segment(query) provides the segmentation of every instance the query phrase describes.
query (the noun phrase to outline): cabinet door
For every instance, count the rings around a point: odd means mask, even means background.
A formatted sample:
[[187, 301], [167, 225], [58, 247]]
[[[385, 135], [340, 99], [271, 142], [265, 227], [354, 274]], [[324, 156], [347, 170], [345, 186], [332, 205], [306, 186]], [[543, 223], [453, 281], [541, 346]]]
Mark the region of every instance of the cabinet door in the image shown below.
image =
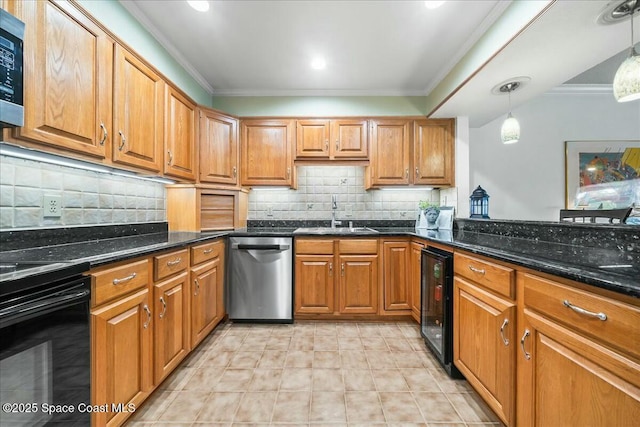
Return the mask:
[[454, 342], [454, 363], [470, 383], [506, 425], [514, 425], [515, 392], [515, 330], [516, 308], [514, 302], [497, 296], [465, 280], [455, 277], [454, 282], [453, 332]]
[[237, 120], [211, 110], [201, 109], [199, 116], [199, 178], [201, 182], [218, 183], [223, 184], [236, 185], [238, 181], [238, 149]]
[[340, 313], [347, 314], [376, 314], [378, 310], [378, 255], [342, 255], [339, 257], [340, 267], [339, 294], [339, 307]]
[[333, 255], [296, 255], [295, 260], [295, 313], [334, 313], [334, 259]]
[[161, 170], [163, 139], [164, 82], [151, 68], [121, 46], [116, 45], [115, 54], [114, 99], [114, 127], [113, 158], [115, 162], [159, 172]]
[[47, 1], [16, 1], [10, 3], [14, 14], [26, 23], [24, 58], [24, 126], [15, 128], [14, 133], [17, 138], [32, 140], [103, 159], [111, 142], [112, 111], [113, 41], [101, 29], [69, 3], [54, 3]]
[[[148, 290], [145, 289], [92, 312], [92, 404], [98, 405], [123, 403], [125, 407], [130, 403], [138, 407], [152, 390], [152, 333], [153, 323]], [[92, 425], [120, 425], [128, 416], [128, 412], [92, 412]]]
[[372, 185], [399, 184], [410, 184], [410, 155], [409, 151], [410, 147], [410, 130], [409, 121], [397, 119], [390, 119], [388, 120], [373, 120], [371, 125], [372, 133], [372, 154], [370, 162], [370, 177]]
[[410, 295], [412, 316], [419, 324], [421, 321], [421, 259], [422, 249], [424, 248], [424, 244], [416, 242], [412, 242], [410, 252]]
[[330, 121], [318, 119], [297, 120], [296, 158], [311, 158], [320, 159], [318, 158], [328, 159], [330, 151], [329, 147], [330, 129]]
[[331, 120], [331, 138], [330, 143], [331, 157], [336, 158], [345, 158], [364, 159], [368, 158], [368, 120], [352, 119]]
[[242, 162], [241, 166], [242, 180], [242, 185], [292, 185], [294, 172], [292, 158], [292, 146], [294, 127], [294, 120], [246, 120], [241, 123], [241, 154]]
[[166, 95], [165, 116], [164, 123], [165, 127], [164, 162], [164, 172], [165, 174], [188, 180], [195, 180], [195, 168], [196, 156], [195, 152], [196, 148], [195, 143], [195, 113], [196, 105], [185, 96], [170, 85], [166, 85]]
[[217, 258], [212, 261], [192, 269], [191, 280], [191, 314], [192, 318], [191, 325], [191, 346], [193, 348], [203, 340], [213, 329], [219, 321], [222, 315], [220, 309], [222, 302], [219, 300], [221, 296], [221, 289], [224, 284], [223, 279], [224, 275], [223, 268], [223, 263], [221, 258]]
[[154, 307], [154, 375], [155, 385], [159, 384], [167, 375], [173, 371], [189, 352], [190, 346], [190, 340], [188, 328], [189, 321], [188, 312], [188, 302], [189, 290], [188, 274], [186, 271], [166, 281], [154, 285], [153, 289]]
[[587, 338], [573, 332], [557, 323], [526, 309], [524, 313], [525, 324], [519, 330], [528, 332], [518, 353], [518, 426], [580, 426], [628, 426], [637, 425], [640, 418], [640, 373], [638, 362], [610, 350]]
[[413, 175], [413, 183], [418, 184], [454, 186], [454, 119], [428, 119], [428, 120], [415, 120], [413, 136], [414, 140], [413, 163], [414, 168]]
[[410, 261], [410, 245], [408, 241], [385, 241], [383, 244], [384, 298], [384, 309], [388, 311], [405, 310], [411, 310], [410, 299], [409, 265]]

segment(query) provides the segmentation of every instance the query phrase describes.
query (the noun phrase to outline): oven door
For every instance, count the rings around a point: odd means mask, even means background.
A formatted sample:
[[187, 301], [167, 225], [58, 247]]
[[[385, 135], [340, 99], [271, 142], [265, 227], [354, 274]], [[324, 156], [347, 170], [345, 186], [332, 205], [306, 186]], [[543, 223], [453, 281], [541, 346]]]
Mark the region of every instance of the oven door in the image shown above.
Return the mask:
[[89, 305], [90, 291], [88, 278], [79, 279], [32, 290], [25, 294], [3, 299], [0, 306], [0, 400], [3, 405], [0, 415], [0, 425], [23, 426], [62, 425], [90, 425], [90, 413], [81, 410], [84, 404], [90, 405], [90, 340]]

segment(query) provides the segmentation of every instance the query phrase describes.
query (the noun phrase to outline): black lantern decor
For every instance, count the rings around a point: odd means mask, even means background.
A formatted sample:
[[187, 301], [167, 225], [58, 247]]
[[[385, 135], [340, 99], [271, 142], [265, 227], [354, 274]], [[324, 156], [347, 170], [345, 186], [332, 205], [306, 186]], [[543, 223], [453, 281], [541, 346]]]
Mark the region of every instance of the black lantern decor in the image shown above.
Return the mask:
[[487, 194], [485, 190], [478, 186], [473, 192], [470, 197], [470, 218], [478, 218], [489, 219], [488, 210], [489, 195]]

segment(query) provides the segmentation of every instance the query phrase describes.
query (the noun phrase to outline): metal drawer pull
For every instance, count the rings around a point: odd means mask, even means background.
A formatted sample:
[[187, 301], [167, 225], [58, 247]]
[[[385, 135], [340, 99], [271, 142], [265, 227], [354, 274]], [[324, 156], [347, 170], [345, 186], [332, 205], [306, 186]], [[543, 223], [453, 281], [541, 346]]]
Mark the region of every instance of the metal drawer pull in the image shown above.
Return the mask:
[[119, 146], [119, 151], [122, 151], [126, 142], [126, 139], [122, 131], [119, 131], [119, 134], [121, 138], [121, 142]]
[[214, 249], [211, 248], [203, 250], [203, 254], [210, 254], [213, 250]]
[[194, 279], [194, 280], [196, 287], [194, 292], [194, 296], [198, 296], [200, 292], [200, 286], [198, 280], [199, 279]]
[[138, 275], [135, 272], [130, 275], [120, 279], [113, 279], [113, 284], [116, 285], [121, 284], [119, 283], [127, 282], [133, 279]]
[[108, 133], [104, 123], [103, 124], [101, 121], [100, 126], [103, 131], [103, 135], [99, 143], [100, 145], [104, 145], [105, 142], [108, 136]]
[[163, 311], [159, 314], [159, 318], [163, 318], [166, 313], [167, 306], [165, 301], [163, 297], [160, 297], [160, 301], [163, 305]]
[[530, 360], [531, 359], [531, 355], [525, 349], [525, 342], [526, 338], [530, 335], [530, 331], [527, 329], [525, 329], [525, 331], [520, 341], [521, 345], [521, 348], [524, 354], [526, 360]]
[[474, 267], [470, 265], [467, 267], [472, 271], [476, 273], [479, 273], [484, 275], [487, 272], [483, 269], [479, 269]]
[[607, 320], [607, 316], [605, 313], [601, 312], [597, 313], [586, 310], [580, 307], [576, 306], [572, 304], [567, 300], [563, 301], [564, 306], [569, 308], [578, 313], [581, 314], [592, 317], [595, 317], [602, 321], [606, 321]]
[[167, 266], [173, 266], [179, 264], [181, 262], [181, 258], [180, 257], [172, 261], [167, 261]]
[[143, 307], [144, 310], [147, 314], [147, 321], [143, 324], [143, 328], [146, 329], [147, 329], [150, 324], [151, 320], [151, 312], [148, 306], [148, 305], [145, 304]]
[[505, 318], [500, 329], [500, 332], [501, 338], [505, 346], [508, 346], [510, 342], [509, 341], [509, 340], [505, 338], [504, 334], [504, 330], [507, 325], [509, 324], [509, 320]]

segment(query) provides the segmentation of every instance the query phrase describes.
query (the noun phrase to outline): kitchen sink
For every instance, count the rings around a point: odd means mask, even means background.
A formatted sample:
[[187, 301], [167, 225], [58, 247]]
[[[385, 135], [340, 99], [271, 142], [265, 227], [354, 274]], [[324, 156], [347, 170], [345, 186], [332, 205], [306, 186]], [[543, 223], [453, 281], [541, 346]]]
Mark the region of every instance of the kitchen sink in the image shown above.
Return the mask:
[[299, 228], [294, 231], [294, 233], [305, 234], [367, 234], [378, 233], [378, 231], [368, 227], [339, 227], [335, 228], [327, 227], [312, 227], [308, 228]]

